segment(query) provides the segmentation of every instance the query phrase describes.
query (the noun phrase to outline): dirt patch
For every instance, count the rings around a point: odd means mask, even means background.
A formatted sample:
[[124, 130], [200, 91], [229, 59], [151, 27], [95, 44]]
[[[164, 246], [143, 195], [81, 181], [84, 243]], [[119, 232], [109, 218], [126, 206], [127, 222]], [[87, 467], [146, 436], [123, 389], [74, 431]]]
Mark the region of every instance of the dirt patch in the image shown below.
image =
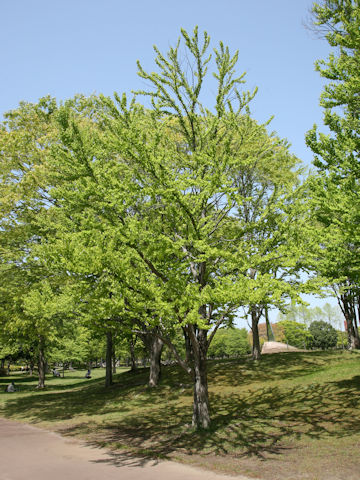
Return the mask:
[[293, 346], [279, 342], [271, 341], [264, 343], [261, 352], [263, 354], [273, 353], [298, 352], [304, 351], [306, 350], [301, 350]]

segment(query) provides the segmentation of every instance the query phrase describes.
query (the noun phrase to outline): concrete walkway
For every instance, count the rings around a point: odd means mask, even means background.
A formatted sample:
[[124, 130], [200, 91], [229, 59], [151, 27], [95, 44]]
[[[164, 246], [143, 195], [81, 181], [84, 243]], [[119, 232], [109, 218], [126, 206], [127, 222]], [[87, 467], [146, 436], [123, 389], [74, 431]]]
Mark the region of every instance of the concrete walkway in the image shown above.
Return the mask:
[[88, 446], [74, 439], [64, 438], [57, 434], [45, 431], [32, 426], [11, 421], [0, 418], [0, 480], [134, 480], [228, 480], [233, 477], [239, 480], [249, 480], [242, 476], [234, 477], [220, 475], [172, 462], [164, 461], [160, 462], [134, 458], [117, 453], [108, 452], [103, 449]]

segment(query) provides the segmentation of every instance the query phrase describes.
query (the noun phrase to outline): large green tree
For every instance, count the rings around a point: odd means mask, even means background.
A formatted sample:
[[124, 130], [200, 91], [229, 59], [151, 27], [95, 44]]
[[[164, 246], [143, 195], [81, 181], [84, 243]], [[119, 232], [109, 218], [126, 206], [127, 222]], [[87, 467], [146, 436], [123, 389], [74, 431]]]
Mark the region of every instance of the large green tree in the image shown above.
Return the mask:
[[[146, 73], [139, 63], [139, 73], [154, 89], [144, 93], [151, 98], [149, 109], [142, 106], [134, 99], [129, 105], [125, 98], [77, 99], [66, 102], [56, 113], [56, 138], [46, 150], [45, 182], [35, 190], [37, 194], [46, 192], [46, 201], [31, 221], [39, 230], [32, 258], [47, 272], [57, 273], [25, 299], [26, 312], [36, 323], [43, 319], [54, 320], [58, 314], [57, 299], [68, 293], [57, 289], [57, 274], [68, 277], [68, 289], [77, 284], [77, 296], [70, 294], [69, 299], [76, 300], [83, 315], [111, 333], [113, 322], [126, 318], [131, 322], [133, 334], [144, 335], [151, 332], [169, 348], [181, 366], [192, 376], [194, 383], [193, 426], [207, 428], [210, 424], [206, 358], [210, 344], [220, 326], [230, 324], [239, 306], [245, 306], [251, 313], [255, 328], [261, 311], [268, 305], [283, 306], [286, 298], [298, 296], [297, 274], [301, 249], [298, 245], [298, 224], [293, 221], [298, 212], [293, 207], [297, 159], [289, 153], [288, 144], [251, 118], [248, 105], [255, 93], [238, 91], [244, 76], [236, 77], [235, 69], [238, 53], [232, 56], [223, 43], [209, 55], [209, 36], [205, 33], [201, 42], [196, 28], [192, 36], [182, 30], [187, 66], [181, 62], [180, 42], [164, 56], [156, 49], [158, 73]], [[205, 82], [210, 64], [214, 69], [216, 96], [214, 105], [208, 106], [203, 103]], [[180, 357], [173, 339], [177, 330], [183, 332], [186, 340], [186, 359]]]
[[57, 107], [55, 100], [46, 96], [36, 104], [22, 102], [18, 108], [6, 114], [0, 128], [0, 149], [1, 159], [0, 182], [0, 293], [1, 297], [0, 310], [0, 322], [7, 335], [21, 342], [24, 349], [27, 345], [37, 353], [38, 359], [39, 382], [38, 387], [43, 388], [45, 384], [45, 349], [54, 332], [54, 324], [49, 323], [49, 316], [44, 317], [35, 313], [31, 303], [40, 300], [38, 304], [39, 310], [43, 309], [44, 301], [49, 301], [48, 294], [42, 295], [41, 290], [48, 293], [54, 286], [52, 274], [43, 267], [37, 257], [33, 255], [34, 249], [45, 235], [36, 220], [49, 205], [50, 199], [44, 175], [46, 160], [50, 146], [56, 137], [56, 131], [52, 119]]
[[318, 133], [316, 126], [305, 136], [307, 143], [315, 154], [314, 164], [318, 170], [318, 177], [312, 180], [312, 192], [314, 217], [320, 231], [319, 243], [322, 247], [318, 254], [317, 271], [328, 279], [336, 294], [347, 323], [349, 348], [360, 348], [360, 341], [358, 333], [359, 318], [358, 314], [360, 278], [359, 258], [360, 244], [360, 170], [359, 166], [360, 142], [360, 8], [359, 0], [326, 0], [313, 5], [314, 28], [323, 34], [333, 50], [328, 59], [317, 62], [316, 67], [322, 77], [329, 80], [321, 96], [320, 104], [324, 109], [324, 123], [329, 130], [329, 134]]
[[[137, 278], [138, 288], [145, 280], [147, 288], [152, 290], [149, 320], [161, 328], [182, 327], [190, 346], [190, 363], [185, 363], [177, 356], [178, 361], [194, 378], [193, 426], [206, 428], [210, 425], [207, 379], [206, 354], [212, 339], [221, 325], [229, 321], [240, 304], [253, 308], [269, 304], [280, 304], [286, 295], [297, 294], [292, 285], [286, 281], [286, 272], [296, 268], [296, 255], [290, 246], [293, 239], [292, 230], [287, 228], [287, 202], [293, 187], [296, 159], [288, 153], [287, 144], [275, 136], [267, 134], [265, 127], [258, 124], [251, 118], [247, 107], [254, 94], [237, 91], [244, 78], [234, 76], [238, 54], [231, 56], [228, 49], [221, 44], [214, 52], [217, 93], [212, 110], [201, 102], [210, 57], [207, 52], [210, 40], [205, 32], [202, 43], [195, 28], [193, 36], [182, 30], [188, 65], [181, 64], [180, 42], [164, 56], [156, 48], [158, 73], [147, 73], [138, 63], [140, 76], [153, 86], [152, 90], [140, 93], [150, 96], [152, 109], [148, 112], [134, 103], [127, 105], [125, 98], [103, 99], [108, 108], [106, 145], [113, 158], [121, 159], [121, 170], [113, 170], [114, 178], [129, 179], [113, 195], [107, 187], [107, 216], [121, 231], [121, 241], [132, 253], [139, 274]], [[283, 265], [283, 272], [277, 277], [279, 262]], [[162, 339], [170, 345], [169, 338], [159, 333]]]

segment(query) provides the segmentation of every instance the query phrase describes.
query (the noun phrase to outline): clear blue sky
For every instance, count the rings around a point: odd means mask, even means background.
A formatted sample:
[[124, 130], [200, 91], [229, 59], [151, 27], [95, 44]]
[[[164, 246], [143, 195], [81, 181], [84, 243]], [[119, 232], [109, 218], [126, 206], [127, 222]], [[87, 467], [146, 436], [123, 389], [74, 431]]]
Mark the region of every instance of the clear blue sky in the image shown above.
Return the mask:
[[247, 71], [247, 88], [260, 87], [252, 108], [255, 118], [262, 121], [275, 114], [272, 128], [293, 145], [292, 149], [304, 162], [311, 162], [311, 154], [304, 145], [304, 133], [315, 123], [321, 124], [321, 110], [317, 104], [323, 83], [314, 67], [314, 60], [328, 56], [329, 49], [326, 41], [317, 38], [304, 27], [312, 1], [308, 0], [222, 0], [150, 0], [125, 1], [121, 0], [1, 0], [0, 5], [0, 45], [0, 62], [2, 73], [0, 77], [0, 113], [16, 107], [21, 100], [36, 101], [39, 97], [50, 94], [59, 99], [71, 97], [76, 93], [101, 93], [110, 94], [144, 87], [143, 82], [137, 75], [136, 59], [149, 69], [154, 69], [152, 45], [156, 44], [163, 52], [176, 42], [182, 27], [190, 31], [196, 25], [210, 34], [214, 47], [221, 39], [233, 51], [240, 50], [238, 67], [240, 72]]
[[[32, 101], [49, 94], [61, 100], [79, 93], [87, 94], [100, 93], [111, 95], [114, 91], [123, 92], [144, 88], [144, 83], [137, 75], [136, 60], [140, 60], [146, 70], [154, 70], [154, 43], [164, 52], [177, 41], [181, 27], [191, 31], [195, 25], [209, 33], [214, 47], [221, 40], [233, 51], [239, 50], [238, 72], [247, 71], [247, 89], [258, 86], [259, 91], [251, 109], [257, 121], [264, 121], [274, 114], [271, 128], [292, 144], [291, 150], [306, 164], [311, 164], [312, 154], [304, 144], [304, 134], [315, 123], [322, 125], [322, 111], [318, 105], [323, 82], [314, 68], [315, 59], [328, 57], [329, 47], [325, 40], [318, 38], [305, 27], [312, 1], [308, 0], [198, 0], [133, 0], [0, 0], [0, 66], [0, 114], [16, 107], [21, 100]], [[207, 100], [212, 101], [211, 91]]]

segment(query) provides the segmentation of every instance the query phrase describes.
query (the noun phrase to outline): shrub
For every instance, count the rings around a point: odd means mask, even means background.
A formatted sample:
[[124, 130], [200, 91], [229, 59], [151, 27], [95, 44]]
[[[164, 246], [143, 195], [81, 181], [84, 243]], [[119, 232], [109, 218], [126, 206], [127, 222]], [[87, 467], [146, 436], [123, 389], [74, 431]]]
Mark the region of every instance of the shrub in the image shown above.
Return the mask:
[[324, 350], [329, 348], [336, 347], [338, 338], [335, 328], [328, 323], [324, 321], [315, 321], [310, 324], [309, 331], [312, 335], [312, 339], [310, 343], [310, 348], [319, 348]]
[[246, 329], [228, 328], [226, 329], [220, 329], [215, 336], [209, 348], [208, 355], [210, 357], [234, 357], [246, 354], [250, 352], [250, 346], [247, 337], [247, 333]]
[[304, 324], [295, 321], [289, 320], [283, 320], [277, 323], [283, 328], [284, 341], [288, 344], [295, 347], [303, 349], [308, 348], [309, 344], [312, 340], [311, 335], [307, 328]]

